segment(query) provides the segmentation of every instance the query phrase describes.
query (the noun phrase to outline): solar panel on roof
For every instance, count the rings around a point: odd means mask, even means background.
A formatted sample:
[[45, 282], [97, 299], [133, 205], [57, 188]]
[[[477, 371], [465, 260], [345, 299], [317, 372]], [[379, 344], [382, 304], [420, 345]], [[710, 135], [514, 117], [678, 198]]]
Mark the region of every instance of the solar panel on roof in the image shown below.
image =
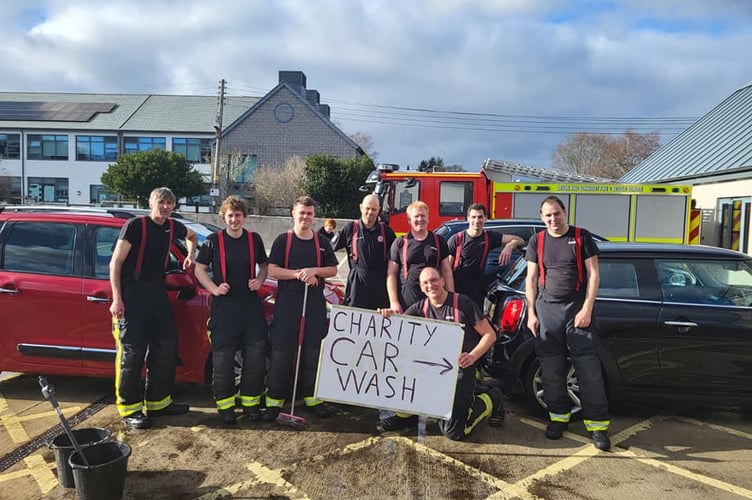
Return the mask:
[[89, 122], [97, 113], [110, 113], [118, 106], [113, 103], [69, 103], [34, 101], [0, 101], [0, 120], [15, 121], [52, 121], [75, 122]]

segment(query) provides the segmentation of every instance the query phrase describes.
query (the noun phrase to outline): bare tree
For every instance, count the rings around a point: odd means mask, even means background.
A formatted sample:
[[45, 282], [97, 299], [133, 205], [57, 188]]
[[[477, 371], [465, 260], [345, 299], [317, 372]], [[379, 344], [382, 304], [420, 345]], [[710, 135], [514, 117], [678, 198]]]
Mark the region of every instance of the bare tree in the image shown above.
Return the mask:
[[552, 158], [553, 167], [560, 170], [595, 176], [618, 179], [655, 151], [660, 145], [658, 133], [641, 134], [628, 130], [623, 135], [614, 137], [601, 134], [590, 134], [582, 132], [575, 134], [565, 141], [557, 146]]
[[376, 157], [378, 156], [378, 152], [374, 151], [374, 146], [372, 137], [367, 131], [358, 130], [357, 131], [350, 133], [349, 136], [354, 142], [360, 146], [363, 150], [371, 159], [375, 161]]
[[220, 191], [220, 201], [225, 199], [230, 194], [251, 198], [253, 194], [253, 179], [255, 175], [254, 169], [255, 165], [251, 165], [248, 155], [243, 154], [240, 150], [235, 149], [220, 157], [218, 179], [218, 187]]
[[255, 177], [255, 202], [257, 213], [261, 215], [269, 215], [280, 209], [289, 210], [297, 197], [306, 193], [307, 189], [305, 183], [305, 160], [299, 156], [293, 156], [288, 159], [284, 166], [261, 166], [257, 169]]

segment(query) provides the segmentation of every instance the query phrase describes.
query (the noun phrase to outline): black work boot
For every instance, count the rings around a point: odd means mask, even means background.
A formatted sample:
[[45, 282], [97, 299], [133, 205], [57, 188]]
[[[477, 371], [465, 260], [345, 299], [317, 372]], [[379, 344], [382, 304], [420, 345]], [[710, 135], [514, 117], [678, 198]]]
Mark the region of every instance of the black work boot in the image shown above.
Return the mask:
[[547, 426], [545, 433], [546, 439], [556, 440], [560, 439], [568, 427], [568, 422], [551, 421]]
[[502, 426], [505, 418], [505, 410], [503, 404], [503, 394], [499, 388], [491, 388], [487, 393], [491, 400], [492, 404], [492, 412], [488, 419], [489, 425], [495, 427]]
[[123, 423], [132, 429], [146, 429], [151, 426], [151, 422], [149, 417], [139, 410], [138, 412], [134, 413], [123, 418]]
[[603, 430], [597, 430], [591, 432], [591, 436], [593, 441], [594, 446], [598, 449], [603, 451], [607, 451], [611, 448], [611, 443], [607, 431]]

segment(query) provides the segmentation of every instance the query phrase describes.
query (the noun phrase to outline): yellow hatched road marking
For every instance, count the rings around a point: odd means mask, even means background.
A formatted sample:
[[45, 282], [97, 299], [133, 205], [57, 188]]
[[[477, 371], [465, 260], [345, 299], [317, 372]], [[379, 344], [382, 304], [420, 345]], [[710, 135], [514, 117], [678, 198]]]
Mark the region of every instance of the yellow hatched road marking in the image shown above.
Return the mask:
[[196, 500], [217, 500], [223, 498], [227, 498], [227, 494], [234, 496], [241, 492], [263, 483], [270, 484], [283, 490], [287, 498], [298, 500], [310, 500], [306, 494], [300, 491], [297, 487], [285, 480], [282, 476], [283, 469], [270, 469], [257, 462], [251, 462], [246, 466], [257, 478], [236, 483], [219, 489], [210, 493], [201, 496]]
[[[15, 443], [22, 443], [30, 440], [31, 439], [22, 425], [22, 422], [28, 421], [40, 418], [45, 418], [58, 415], [54, 410], [29, 415], [21, 416], [10, 415], [0, 416], [0, 422], [6, 429], [11, 439]], [[66, 417], [80, 411], [81, 407], [77, 406], [64, 409], [63, 413]]]
[[46, 463], [42, 456], [38, 454], [24, 458], [27, 469], [1, 474], [0, 475], [0, 483], [28, 476], [32, 477], [38, 485], [43, 494], [46, 494], [58, 485], [57, 477], [50, 471], [56, 466], [55, 463]]
[[639, 456], [636, 452], [648, 454], [648, 451], [633, 447], [628, 450], [620, 451], [615, 454], [631, 458], [640, 462], [654, 467], [703, 484], [738, 495], [745, 498], [752, 499], [752, 490], [738, 486], [710, 477], [690, 471], [686, 469], [650, 458]]
[[744, 438], [752, 441], [752, 434], [732, 428], [715, 424], [706, 423], [699, 420], [687, 417], [679, 417], [678, 420], [679, 420], [696, 425], [706, 427], [724, 432], [735, 436]]

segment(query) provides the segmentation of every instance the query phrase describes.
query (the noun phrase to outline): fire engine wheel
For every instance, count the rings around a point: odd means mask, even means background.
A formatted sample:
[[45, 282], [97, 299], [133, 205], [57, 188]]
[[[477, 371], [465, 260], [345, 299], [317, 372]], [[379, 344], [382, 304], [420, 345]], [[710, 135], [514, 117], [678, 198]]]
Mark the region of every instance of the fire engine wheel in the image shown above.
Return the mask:
[[[524, 395], [527, 402], [545, 412], [547, 408], [543, 395], [542, 372], [539, 362], [536, 358], [529, 363], [523, 375], [523, 379]], [[573, 365], [569, 363], [566, 380], [567, 386], [567, 393], [572, 405], [571, 412], [573, 415], [581, 412], [580, 390]]]

